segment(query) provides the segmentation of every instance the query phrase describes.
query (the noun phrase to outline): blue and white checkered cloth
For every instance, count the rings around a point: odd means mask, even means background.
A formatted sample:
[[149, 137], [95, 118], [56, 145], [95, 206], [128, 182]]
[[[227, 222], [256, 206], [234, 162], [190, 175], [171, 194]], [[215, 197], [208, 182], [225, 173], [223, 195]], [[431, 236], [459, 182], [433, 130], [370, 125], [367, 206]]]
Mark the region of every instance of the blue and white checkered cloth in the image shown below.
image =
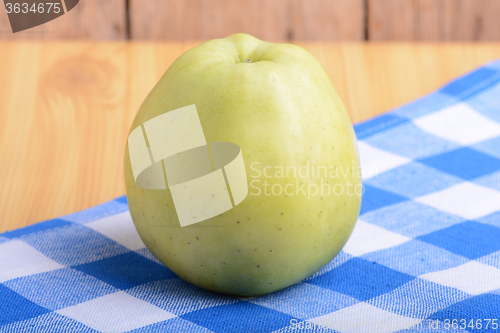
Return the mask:
[[318, 273], [300, 283], [278, 292], [260, 297], [244, 298], [231, 297], [202, 290], [182, 280], [155, 259], [140, 240], [131, 220], [125, 196], [78, 213], [0, 234], [0, 332], [256, 332], [500, 332], [500, 61], [487, 65], [447, 85], [438, 91], [384, 115], [356, 126], [365, 187], [360, 216], [352, 236], [340, 254]]

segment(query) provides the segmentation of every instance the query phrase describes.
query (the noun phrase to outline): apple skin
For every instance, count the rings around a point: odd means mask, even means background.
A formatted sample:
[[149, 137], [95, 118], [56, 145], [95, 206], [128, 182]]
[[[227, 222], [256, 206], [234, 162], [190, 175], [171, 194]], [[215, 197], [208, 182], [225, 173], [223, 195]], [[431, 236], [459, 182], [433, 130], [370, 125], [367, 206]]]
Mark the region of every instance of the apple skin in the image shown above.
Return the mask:
[[[360, 210], [361, 193], [352, 189], [361, 186], [361, 175], [348, 169], [359, 170], [359, 157], [354, 131], [345, 108], [323, 68], [311, 54], [296, 45], [267, 43], [246, 34], [236, 34], [226, 38], [209, 41], [182, 54], [169, 68], [144, 101], [133, 122], [131, 130], [158, 115], [192, 104], [196, 105], [207, 142], [232, 142], [240, 146], [245, 164], [248, 183], [256, 179], [245, 200], [232, 209], [220, 215], [181, 229], [169, 190], [151, 190], [138, 187], [134, 182], [127, 146], [125, 150], [124, 167], [127, 197], [131, 215], [139, 235], [153, 255], [180, 277], [202, 288], [213, 291], [237, 296], [255, 296], [277, 291], [305, 279], [321, 269], [337, 255], [347, 241], [355, 225]], [[267, 175], [274, 175], [279, 166], [304, 166], [308, 165], [338, 167], [348, 174], [326, 179], [331, 186], [338, 183], [344, 186], [344, 195], [315, 195], [309, 197], [295, 187], [292, 195], [273, 195], [269, 186], [264, 193], [263, 181], [284, 186], [290, 183], [319, 183], [319, 179], [290, 177], [266, 177], [262, 172], [265, 166], [273, 166], [267, 169]], [[259, 196], [255, 186], [263, 190]]]

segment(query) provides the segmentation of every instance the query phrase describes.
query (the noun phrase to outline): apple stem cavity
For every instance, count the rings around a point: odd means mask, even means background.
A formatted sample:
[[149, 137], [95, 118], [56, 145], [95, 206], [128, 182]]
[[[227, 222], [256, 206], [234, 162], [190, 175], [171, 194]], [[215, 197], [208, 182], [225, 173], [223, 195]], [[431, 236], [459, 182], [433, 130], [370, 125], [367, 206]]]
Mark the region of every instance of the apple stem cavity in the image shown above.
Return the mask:
[[245, 62], [247, 63], [251, 63], [251, 58], [250, 58]]

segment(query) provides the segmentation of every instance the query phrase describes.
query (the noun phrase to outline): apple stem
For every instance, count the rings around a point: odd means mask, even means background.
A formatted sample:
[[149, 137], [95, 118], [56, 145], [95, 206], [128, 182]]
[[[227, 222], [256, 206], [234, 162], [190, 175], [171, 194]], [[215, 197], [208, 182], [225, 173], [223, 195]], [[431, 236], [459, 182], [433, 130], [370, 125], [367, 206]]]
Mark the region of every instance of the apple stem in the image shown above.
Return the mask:
[[245, 62], [247, 63], [251, 63], [251, 58], [250, 58]]

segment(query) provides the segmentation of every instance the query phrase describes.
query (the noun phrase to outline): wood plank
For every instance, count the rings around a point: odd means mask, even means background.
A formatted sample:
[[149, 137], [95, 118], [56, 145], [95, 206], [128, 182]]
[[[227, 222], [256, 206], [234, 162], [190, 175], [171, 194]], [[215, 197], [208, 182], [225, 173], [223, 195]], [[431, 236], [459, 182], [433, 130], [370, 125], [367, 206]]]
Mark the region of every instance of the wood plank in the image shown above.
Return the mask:
[[289, 40], [308, 41], [331, 41], [344, 40], [359, 41], [364, 39], [364, 0], [337, 0], [333, 1], [329, 0], [291, 0], [290, 31], [293, 36], [289, 36]]
[[0, 93], [0, 122], [2, 126], [0, 157], [0, 183], [2, 187], [0, 194], [0, 229], [4, 230], [34, 222], [51, 218], [95, 204], [124, 191], [122, 172], [124, 141], [130, 126], [126, 102], [126, 45], [118, 44], [102, 46], [98, 44], [46, 43], [1, 43], [2, 59], [8, 61], [0, 64], [2, 81], [10, 88]]
[[132, 39], [175, 40], [206, 40], [225, 37], [234, 33], [242, 32], [251, 34], [258, 38], [269, 41], [302, 40], [362, 40], [364, 31], [363, 22], [363, 0], [263, 0], [243, 1], [221, 0], [148, 0], [147, 2], [139, 0], [130, 0], [130, 26]]
[[[258, 0], [242, 2], [227, 0], [130, 0], [131, 37], [138, 39], [181, 40], [205, 40], [224, 37], [237, 32], [246, 32], [264, 40], [275, 41], [293, 40], [300, 41], [329, 40], [362, 40], [364, 35], [364, 0]], [[462, 41], [470, 40], [485, 41], [500, 40], [500, 21], [497, 16], [500, 11], [500, 1], [496, 0], [367, 0], [368, 32], [370, 40]], [[125, 0], [83, 0], [70, 12], [52, 22], [12, 35], [6, 12], [0, 10], [0, 39], [100, 39], [104, 40], [123, 39], [127, 37], [127, 25]]]
[[[181, 54], [198, 44], [194, 42], [157, 43], [145, 42], [123, 43], [4, 41], [0, 43], [0, 111], [0, 220], [0, 232], [17, 228], [84, 209], [124, 194], [123, 167], [123, 154], [129, 128], [140, 104], [171, 63]], [[500, 44], [472, 43], [434, 44], [390, 43], [299, 43], [320, 60], [328, 74], [354, 122], [365, 120], [433, 91], [450, 80], [486, 62], [500, 58]]]
[[62, 16], [56, 19], [39, 26], [13, 34], [10, 25], [6, 11], [0, 9], [0, 39], [35, 39], [48, 40], [71, 39], [113, 40], [126, 39], [127, 35], [126, 8], [124, 0], [87, 0], [80, 1], [78, 5]]
[[368, 32], [369, 40], [380, 41], [386, 40], [429, 41], [500, 41], [500, 21], [497, 14], [500, 13], [500, 1], [496, 0], [368, 0], [367, 4], [368, 26]]
[[287, 18], [287, 12], [288, 0], [256, 0], [250, 1], [214, 0], [148, 0], [147, 2], [139, 0], [130, 0], [130, 27], [132, 39], [175, 40], [205, 40], [224, 37], [239, 32], [250, 33], [259, 38], [267, 40], [286, 40], [288, 25]]

